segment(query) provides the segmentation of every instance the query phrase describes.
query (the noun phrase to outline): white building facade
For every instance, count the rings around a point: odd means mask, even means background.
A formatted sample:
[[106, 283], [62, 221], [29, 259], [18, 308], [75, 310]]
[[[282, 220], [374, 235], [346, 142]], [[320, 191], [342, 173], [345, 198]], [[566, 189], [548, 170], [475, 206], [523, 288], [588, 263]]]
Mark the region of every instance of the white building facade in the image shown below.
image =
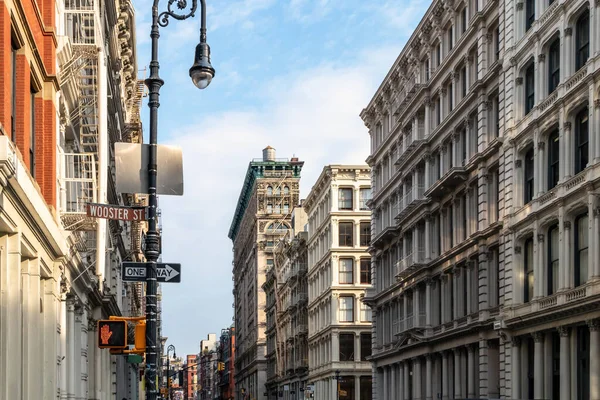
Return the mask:
[[367, 292], [366, 301], [374, 307], [374, 335], [373, 358], [378, 399], [480, 398], [543, 399], [600, 399], [598, 305], [600, 226], [596, 185], [600, 177], [600, 109], [597, 56], [600, 49], [599, 1], [476, 1], [434, 1], [362, 116], [370, 131], [372, 147], [368, 162], [373, 167], [373, 231], [374, 289]]
[[372, 369], [367, 357], [371, 356], [371, 309], [360, 301], [366, 288], [371, 286], [371, 259], [367, 250], [370, 244], [371, 235], [370, 219], [371, 213], [367, 206], [371, 193], [370, 169], [366, 166], [330, 165], [325, 168], [303, 204], [308, 216], [308, 327], [309, 381], [314, 387], [314, 399], [337, 400], [338, 383], [340, 399], [348, 396], [357, 400], [370, 400], [372, 395]]

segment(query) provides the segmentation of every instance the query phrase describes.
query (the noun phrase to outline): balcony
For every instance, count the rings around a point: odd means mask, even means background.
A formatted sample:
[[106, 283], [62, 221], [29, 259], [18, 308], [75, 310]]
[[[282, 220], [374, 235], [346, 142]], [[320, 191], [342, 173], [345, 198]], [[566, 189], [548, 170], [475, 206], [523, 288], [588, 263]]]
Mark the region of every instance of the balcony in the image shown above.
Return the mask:
[[377, 232], [375, 236], [371, 239], [371, 247], [376, 248], [382, 248], [385, 242], [395, 237], [398, 233], [394, 225], [390, 225]]
[[87, 203], [96, 203], [97, 199], [96, 168], [95, 155], [92, 153], [68, 153], [62, 155], [60, 160], [61, 186], [61, 195], [60, 210], [61, 218], [66, 230], [73, 230], [92, 231], [96, 229], [96, 219], [87, 216]]
[[418, 267], [425, 265], [425, 249], [420, 249], [415, 253], [411, 253], [396, 263], [396, 270], [397, 272], [396, 277], [398, 280], [403, 279], [407, 276], [414, 272]]
[[424, 192], [425, 196], [433, 198], [440, 198], [456, 189], [456, 187], [465, 182], [468, 177], [468, 173], [466, 168], [463, 166], [458, 167], [453, 167], [443, 175], [440, 179], [433, 183], [429, 189]]
[[296, 307], [302, 304], [307, 302], [307, 294], [305, 293], [300, 293], [296, 295], [293, 300], [293, 305]]
[[397, 213], [395, 219], [399, 222], [401, 221], [414, 210], [420, 205], [428, 201], [428, 199], [424, 196], [425, 188], [423, 184], [419, 184], [412, 187], [407, 191], [403, 198], [399, 200], [397, 207]]
[[420, 128], [416, 138], [414, 139], [412, 134], [405, 137], [403, 144], [404, 146], [404, 151], [400, 154], [398, 158], [394, 164], [398, 169], [402, 169], [405, 165], [411, 158], [414, 155], [419, 154], [419, 151], [422, 147], [427, 141], [424, 137], [423, 129]]

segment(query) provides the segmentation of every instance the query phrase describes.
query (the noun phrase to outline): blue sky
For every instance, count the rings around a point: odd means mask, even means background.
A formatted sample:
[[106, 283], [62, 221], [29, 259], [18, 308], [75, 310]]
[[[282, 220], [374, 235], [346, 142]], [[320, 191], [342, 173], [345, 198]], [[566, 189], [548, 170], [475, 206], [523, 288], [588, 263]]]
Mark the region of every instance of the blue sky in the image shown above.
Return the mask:
[[[249, 159], [261, 156], [261, 150], [269, 144], [276, 148], [278, 157], [297, 156], [305, 162], [301, 184], [302, 197], [306, 196], [324, 166], [333, 163], [363, 163], [369, 153], [369, 135], [359, 116], [360, 111], [366, 106], [430, 3], [424, 0], [207, 0], [208, 41], [216, 74], [210, 86], [202, 92], [193, 86], [188, 74], [199, 35], [199, 10], [196, 17], [183, 22], [172, 20], [167, 28], [161, 28], [160, 49], [161, 76], [165, 81], [161, 94], [159, 114], [159, 143], [177, 145], [183, 147], [185, 195], [181, 197], [161, 197], [160, 202], [163, 218], [163, 261], [182, 263], [182, 283], [163, 285], [163, 332], [180, 355], [198, 353], [200, 341], [209, 333], [217, 333], [232, 323], [232, 244], [227, 235]], [[141, 78], [149, 62], [151, 0], [133, 0], [136, 10], [138, 67]], [[148, 125], [147, 103], [143, 103], [144, 130]], [[167, 0], [161, 0], [160, 12], [166, 8]]]

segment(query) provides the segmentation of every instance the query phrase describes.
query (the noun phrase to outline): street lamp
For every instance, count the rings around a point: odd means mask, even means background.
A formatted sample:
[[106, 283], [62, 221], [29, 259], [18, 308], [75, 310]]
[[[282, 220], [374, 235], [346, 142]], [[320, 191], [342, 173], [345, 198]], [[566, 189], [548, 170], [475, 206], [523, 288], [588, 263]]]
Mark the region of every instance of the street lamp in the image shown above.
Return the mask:
[[[157, 400], [157, 384], [156, 380], [157, 356], [157, 262], [160, 255], [159, 236], [157, 228], [157, 134], [159, 98], [159, 92], [164, 82], [159, 76], [158, 46], [159, 32], [159, 27], [166, 27], [169, 22], [169, 17], [179, 20], [185, 20], [193, 16], [197, 10], [198, 0], [191, 0], [189, 12], [184, 13], [188, 6], [188, 0], [168, 0], [167, 10], [159, 14], [158, 7], [160, 0], [153, 0], [152, 12], [150, 76], [144, 81], [149, 91], [149, 99], [148, 104], [150, 111], [148, 174], [148, 210], [147, 214], [148, 226], [145, 243], [145, 256], [147, 264], [146, 311], [146, 400]], [[205, 0], [200, 0], [201, 16], [200, 42], [196, 48], [194, 64], [190, 69], [190, 76], [197, 87], [202, 89], [208, 86], [215, 72], [210, 63], [210, 49], [206, 41], [206, 9]], [[173, 11], [174, 2], [176, 8], [180, 13]]]
[[167, 349], [167, 400], [170, 400], [171, 396], [170, 387], [170, 359], [169, 352], [173, 350], [173, 357], [176, 358], [176, 350], [174, 345], [169, 345]]

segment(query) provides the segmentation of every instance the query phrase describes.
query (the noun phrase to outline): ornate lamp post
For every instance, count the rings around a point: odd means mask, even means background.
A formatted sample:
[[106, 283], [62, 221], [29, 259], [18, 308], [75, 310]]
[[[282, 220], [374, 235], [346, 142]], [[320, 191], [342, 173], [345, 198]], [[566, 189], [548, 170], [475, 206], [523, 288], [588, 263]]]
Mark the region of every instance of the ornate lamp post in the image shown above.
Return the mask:
[[170, 357], [169, 355], [170, 351], [173, 351], [173, 357], [176, 358], [176, 350], [174, 345], [169, 345], [167, 349], [167, 399], [170, 400], [171, 396], [170, 387], [170, 381]]
[[[147, 263], [146, 314], [146, 400], [157, 400], [157, 394], [156, 367], [157, 361], [157, 264], [160, 255], [159, 240], [156, 217], [157, 211], [157, 132], [159, 97], [159, 92], [164, 82], [159, 76], [158, 46], [159, 32], [159, 27], [166, 27], [169, 22], [169, 17], [179, 20], [185, 20], [194, 16], [198, 5], [198, 0], [192, 0], [187, 14], [188, 0], [168, 0], [167, 10], [159, 14], [158, 8], [159, 0], [154, 0], [152, 9], [151, 48], [150, 76], [144, 81], [149, 91], [149, 100], [148, 105], [150, 109], [148, 183], [148, 227], [145, 244], [145, 255]], [[210, 48], [206, 42], [206, 9], [205, 0], [200, 0], [201, 16], [200, 42], [196, 48], [194, 62], [189, 72], [193, 82], [200, 89], [207, 88], [216, 72], [210, 63]], [[172, 10], [175, 3], [177, 10]]]

